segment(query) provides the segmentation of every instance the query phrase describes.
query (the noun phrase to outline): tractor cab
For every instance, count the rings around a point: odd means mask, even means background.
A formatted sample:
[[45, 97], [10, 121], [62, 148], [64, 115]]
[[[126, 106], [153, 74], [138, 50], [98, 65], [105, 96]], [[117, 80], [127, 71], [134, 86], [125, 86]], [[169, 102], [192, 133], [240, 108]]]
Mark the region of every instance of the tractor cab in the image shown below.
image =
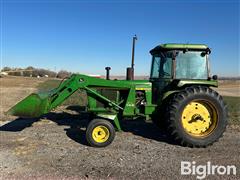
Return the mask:
[[206, 45], [200, 44], [163, 44], [156, 47], [149, 52], [152, 54], [152, 62], [150, 78], [151, 80], [162, 79], [196, 79], [205, 80], [209, 78], [208, 54], [210, 54], [210, 49]]
[[[155, 96], [163, 95], [165, 91], [169, 91], [173, 83], [174, 82], [182, 80], [189, 81], [196, 81], [194, 80], [205, 81], [210, 79], [209, 67], [208, 56], [210, 53], [210, 49], [206, 45], [202, 44], [164, 44], [157, 46], [153, 49], [150, 52], [152, 56], [152, 63], [150, 76], [150, 80], [153, 84], [153, 89]], [[153, 101], [158, 101], [162, 97], [153, 97]]]

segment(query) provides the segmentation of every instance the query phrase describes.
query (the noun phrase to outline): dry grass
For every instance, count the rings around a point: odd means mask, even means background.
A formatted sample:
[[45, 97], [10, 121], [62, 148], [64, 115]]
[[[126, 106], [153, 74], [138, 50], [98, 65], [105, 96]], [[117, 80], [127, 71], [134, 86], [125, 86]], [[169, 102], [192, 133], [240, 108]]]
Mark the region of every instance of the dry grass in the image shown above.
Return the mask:
[[229, 122], [232, 124], [239, 124], [240, 122], [240, 97], [235, 97], [223, 96], [224, 100], [227, 105], [228, 110], [229, 114], [228, 113], [229, 118]]

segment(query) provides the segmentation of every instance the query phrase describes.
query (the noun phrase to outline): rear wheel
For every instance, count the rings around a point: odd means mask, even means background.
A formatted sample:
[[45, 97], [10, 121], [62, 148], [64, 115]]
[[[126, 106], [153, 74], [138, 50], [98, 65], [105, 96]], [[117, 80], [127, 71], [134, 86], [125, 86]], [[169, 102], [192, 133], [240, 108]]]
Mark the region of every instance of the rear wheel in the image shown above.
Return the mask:
[[101, 119], [93, 119], [89, 124], [86, 131], [86, 137], [88, 144], [94, 147], [104, 147], [110, 144], [111, 144], [115, 137], [115, 130], [113, 126], [109, 121]]
[[175, 96], [172, 100], [168, 109], [167, 115], [168, 131], [174, 139], [174, 140], [178, 141], [181, 145], [193, 147], [205, 147], [212, 144], [220, 138], [223, 134], [226, 128], [227, 122], [227, 111], [222, 98], [218, 93], [207, 87], [197, 86], [195, 87], [189, 87], [177, 94]]

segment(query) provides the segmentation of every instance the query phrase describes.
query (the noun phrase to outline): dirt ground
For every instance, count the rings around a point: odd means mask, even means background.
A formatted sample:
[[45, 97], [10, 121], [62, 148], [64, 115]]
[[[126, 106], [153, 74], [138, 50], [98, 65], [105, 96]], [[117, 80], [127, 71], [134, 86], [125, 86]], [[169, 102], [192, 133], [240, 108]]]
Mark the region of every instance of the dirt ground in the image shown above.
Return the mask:
[[[18, 101], [30, 93], [36, 90], [36, 86], [45, 79], [23, 78], [7, 78], [0, 78], [0, 148], [0, 179], [80, 179], [155, 179], [196, 179], [196, 176], [181, 176], [180, 171], [181, 161], [196, 161], [196, 164], [206, 165], [208, 161], [216, 165], [235, 165], [237, 168], [237, 176], [208, 176], [207, 179], [240, 179], [240, 160], [239, 156], [240, 148], [240, 126], [236, 125], [232, 126], [228, 126], [227, 130], [223, 138], [212, 146], [205, 148], [196, 149], [183, 147], [176, 145], [167, 138], [167, 136], [151, 123], [147, 123], [142, 121], [126, 121], [122, 122], [124, 132], [117, 132], [114, 142], [108, 147], [99, 149], [90, 147], [86, 144], [84, 134], [87, 121], [87, 114], [83, 113], [79, 115], [75, 110], [71, 110], [61, 107], [50, 113], [41, 119], [23, 119], [4, 115], [4, 112]], [[239, 82], [224, 83], [221, 82], [218, 90], [222, 95], [239, 96]]]
[[226, 96], [240, 97], [240, 80], [219, 80], [219, 87], [214, 89], [219, 92], [221, 95]]

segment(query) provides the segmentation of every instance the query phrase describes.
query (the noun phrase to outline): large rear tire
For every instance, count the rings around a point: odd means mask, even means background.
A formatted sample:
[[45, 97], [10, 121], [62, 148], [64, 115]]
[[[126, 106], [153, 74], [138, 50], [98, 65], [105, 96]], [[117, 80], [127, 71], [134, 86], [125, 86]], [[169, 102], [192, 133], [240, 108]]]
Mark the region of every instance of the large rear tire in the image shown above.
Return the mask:
[[212, 144], [220, 138], [223, 134], [226, 128], [227, 124], [227, 112], [226, 107], [221, 96], [215, 91], [207, 87], [201, 86], [193, 86], [186, 88], [182, 91], [176, 94], [170, 103], [167, 113], [167, 117], [168, 131], [175, 141], [179, 142], [181, 145], [191, 147], [205, 147]]
[[168, 125], [166, 119], [167, 119], [166, 112], [168, 108], [169, 102], [174, 97], [171, 95], [165, 99], [164, 100], [162, 103], [151, 116], [152, 121], [161, 131], [166, 132]]

